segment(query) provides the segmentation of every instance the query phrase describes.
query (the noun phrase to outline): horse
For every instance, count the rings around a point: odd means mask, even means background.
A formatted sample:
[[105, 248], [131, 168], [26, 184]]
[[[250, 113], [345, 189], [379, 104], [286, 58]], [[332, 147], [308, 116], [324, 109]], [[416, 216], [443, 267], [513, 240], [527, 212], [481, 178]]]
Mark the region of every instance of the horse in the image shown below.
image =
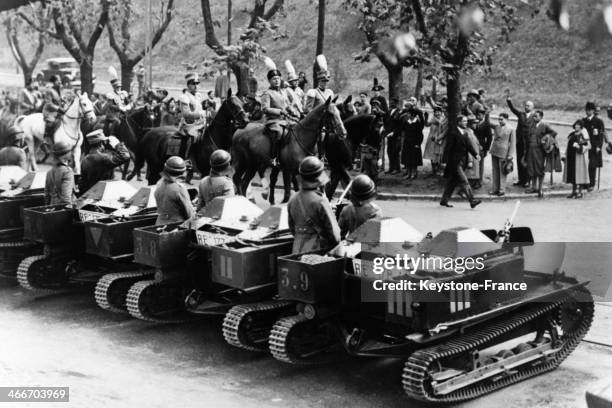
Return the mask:
[[[135, 162], [136, 155], [136, 151], [139, 147], [139, 143], [148, 131], [161, 125], [161, 109], [159, 105], [152, 107], [149, 104], [136, 108], [122, 116], [118, 125], [114, 131], [116, 137], [125, 144], [129, 151], [130, 155], [131, 161]], [[133, 171], [128, 178], [129, 161], [122, 167], [122, 179], [129, 179], [129, 181], [135, 174], [140, 181], [140, 172]]]
[[339, 110], [341, 115], [341, 119], [344, 121], [350, 117], [354, 116], [357, 112], [355, 107], [352, 102], [352, 95], [349, 95], [344, 101], [337, 104], [336, 106], [337, 106]]
[[[209, 156], [216, 149], [230, 149], [232, 135], [236, 128], [244, 128], [247, 124], [247, 116], [240, 99], [232, 95], [230, 90], [226, 99], [204, 132], [196, 140], [191, 148], [191, 158], [196, 167], [202, 174], [206, 174], [210, 171]], [[141, 169], [146, 161], [147, 165], [147, 179], [149, 184], [155, 184], [159, 179], [165, 161], [168, 156], [167, 152], [168, 140], [178, 132], [177, 127], [160, 127], [149, 130], [137, 146], [136, 157], [133, 174]]]
[[[288, 127], [288, 133], [285, 137], [286, 141], [281, 148], [279, 155], [280, 170], [283, 174], [284, 184], [284, 192], [283, 203], [287, 202], [290, 197], [291, 185], [290, 180], [295, 182], [300, 162], [307, 156], [316, 155], [316, 145], [319, 139], [321, 127], [328, 119], [330, 128], [341, 137], [347, 134], [340, 117], [340, 113], [334, 101], [329, 98], [324, 104], [318, 106], [296, 124]], [[235, 167], [234, 182], [241, 194], [245, 195], [250, 182], [256, 173], [262, 174], [269, 165], [271, 156], [271, 145], [269, 137], [264, 133], [264, 124], [253, 124], [236, 132], [232, 144], [232, 156]], [[270, 190], [269, 199], [270, 203], [274, 204], [274, 190], [279, 170], [275, 167], [270, 176]]]
[[[93, 108], [93, 104], [89, 99], [87, 93], [76, 93], [76, 96], [62, 115], [60, 125], [55, 131], [53, 135], [53, 143], [64, 141], [68, 143], [72, 148], [74, 159], [74, 165], [75, 175], [80, 175], [81, 166], [80, 162], [81, 156], [81, 146], [83, 142], [83, 135], [80, 127], [83, 119], [93, 122], [96, 117]], [[19, 117], [15, 123], [24, 133], [25, 142], [28, 148], [28, 160], [29, 166], [32, 171], [37, 171], [36, 157], [35, 153], [43, 141], [45, 132], [45, 120], [42, 113], [34, 113], [29, 115]]]

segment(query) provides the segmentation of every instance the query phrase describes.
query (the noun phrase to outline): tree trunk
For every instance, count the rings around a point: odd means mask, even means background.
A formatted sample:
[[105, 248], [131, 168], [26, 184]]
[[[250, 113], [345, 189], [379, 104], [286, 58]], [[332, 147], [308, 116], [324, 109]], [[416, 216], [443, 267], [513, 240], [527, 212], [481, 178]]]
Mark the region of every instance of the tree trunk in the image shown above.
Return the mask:
[[416, 97], [419, 102], [422, 102], [423, 82], [423, 68], [420, 64], [417, 68], [417, 78], [415, 86], [414, 97]]
[[432, 83], [431, 92], [431, 96], [434, 101], [437, 101], [437, 79], [436, 77], [432, 77]]
[[237, 96], [241, 96], [242, 97], [247, 96], [249, 92], [248, 77], [249, 66], [248, 63], [241, 62], [237, 63], [231, 65], [230, 67], [236, 78], [236, 82], [238, 88], [236, 92]]
[[121, 62], [121, 75], [122, 89], [130, 93], [131, 89], [131, 85], [133, 80], [134, 74], [133, 69], [136, 63], [129, 61]]
[[32, 77], [34, 69], [34, 66], [22, 65], [21, 64], [21, 68], [23, 73], [24, 81], [24, 85], [27, 86], [31, 84], [33, 79]]
[[[318, 55], [323, 54], [324, 50], [325, 23], [325, 14], [326, 0], [319, 0], [318, 5], [318, 22], [317, 37], [316, 52], [315, 57]], [[318, 86], [317, 75], [317, 67], [316, 62], [313, 66], [313, 88], [316, 88]]]
[[[397, 100], [401, 100], [401, 91], [403, 87], [403, 66], [399, 65], [393, 65], [387, 64], [385, 66], [388, 72], [388, 81], [389, 97], [389, 101], [392, 101], [395, 97]], [[397, 105], [401, 107], [401, 104]]]
[[460, 115], [461, 111], [460, 74], [459, 72], [448, 72], [447, 75], [447, 113], [449, 128], [457, 123], [457, 117]]
[[81, 87], [81, 92], [86, 92], [90, 95], [93, 91], [93, 67], [90, 61], [93, 61], [93, 55], [89, 55], [87, 56], [83, 56], [82, 61], [80, 65]]

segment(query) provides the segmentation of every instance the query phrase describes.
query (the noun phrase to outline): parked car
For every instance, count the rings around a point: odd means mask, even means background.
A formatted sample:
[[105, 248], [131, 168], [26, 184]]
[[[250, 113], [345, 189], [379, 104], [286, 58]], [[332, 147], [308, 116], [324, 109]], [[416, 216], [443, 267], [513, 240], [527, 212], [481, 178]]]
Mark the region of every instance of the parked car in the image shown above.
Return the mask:
[[[58, 75], [61, 81], [64, 86], [69, 85], [74, 88], [78, 88], [81, 84], [80, 77], [80, 67], [77, 61], [70, 57], [60, 57], [56, 58], [50, 58], [45, 61], [45, 67], [42, 71], [43, 77], [45, 81], [49, 81], [52, 75]], [[95, 73], [93, 76], [93, 82], [95, 85]]]

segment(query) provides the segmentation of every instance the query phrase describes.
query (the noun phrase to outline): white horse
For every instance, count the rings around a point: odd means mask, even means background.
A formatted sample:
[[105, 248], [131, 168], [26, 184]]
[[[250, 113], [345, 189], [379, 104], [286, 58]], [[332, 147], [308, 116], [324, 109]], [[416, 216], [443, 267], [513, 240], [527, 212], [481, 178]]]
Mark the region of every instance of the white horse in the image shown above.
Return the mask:
[[[96, 117], [94, 110], [93, 104], [89, 99], [87, 93], [77, 93], [75, 98], [62, 116], [61, 124], [55, 132], [52, 139], [54, 143], [64, 141], [73, 146], [74, 164], [74, 170], [76, 175], [80, 175], [81, 169], [81, 147], [83, 140], [83, 136], [80, 127], [82, 120], [94, 121]], [[35, 113], [26, 116], [22, 116], [17, 119], [15, 123], [24, 133], [25, 141], [28, 147], [28, 161], [31, 171], [37, 171], [36, 155], [35, 153], [44, 139], [45, 127], [45, 121], [42, 113]]]

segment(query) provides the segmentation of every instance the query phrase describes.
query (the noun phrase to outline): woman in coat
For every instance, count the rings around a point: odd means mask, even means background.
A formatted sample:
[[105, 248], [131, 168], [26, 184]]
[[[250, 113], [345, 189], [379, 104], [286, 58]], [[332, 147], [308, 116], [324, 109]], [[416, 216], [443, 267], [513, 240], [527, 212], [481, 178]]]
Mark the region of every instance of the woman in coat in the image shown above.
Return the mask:
[[591, 147], [588, 133], [582, 120], [578, 120], [573, 125], [574, 131], [568, 137], [568, 141], [565, 160], [566, 164], [564, 170], [564, 182], [572, 185], [572, 193], [566, 198], [583, 198], [582, 185], [588, 185], [589, 181], [589, 151]]
[[402, 153], [402, 162], [407, 170], [403, 179], [416, 179], [418, 170], [416, 169], [422, 165], [422, 155], [421, 146], [423, 139], [423, 133], [424, 123], [416, 110], [411, 108], [406, 115], [403, 121], [403, 131], [404, 135]]
[[435, 176], [439, 174], [439, 169], [444, 151], [445, 145], [445, 139], [447, 127], [447, 122], [440, 107], [435, 106], [433, 116], [427, 124], [430, 127], [428, 136], [423, 155], [423, 158], [431, 161], [432, 169], [432, 175]]

